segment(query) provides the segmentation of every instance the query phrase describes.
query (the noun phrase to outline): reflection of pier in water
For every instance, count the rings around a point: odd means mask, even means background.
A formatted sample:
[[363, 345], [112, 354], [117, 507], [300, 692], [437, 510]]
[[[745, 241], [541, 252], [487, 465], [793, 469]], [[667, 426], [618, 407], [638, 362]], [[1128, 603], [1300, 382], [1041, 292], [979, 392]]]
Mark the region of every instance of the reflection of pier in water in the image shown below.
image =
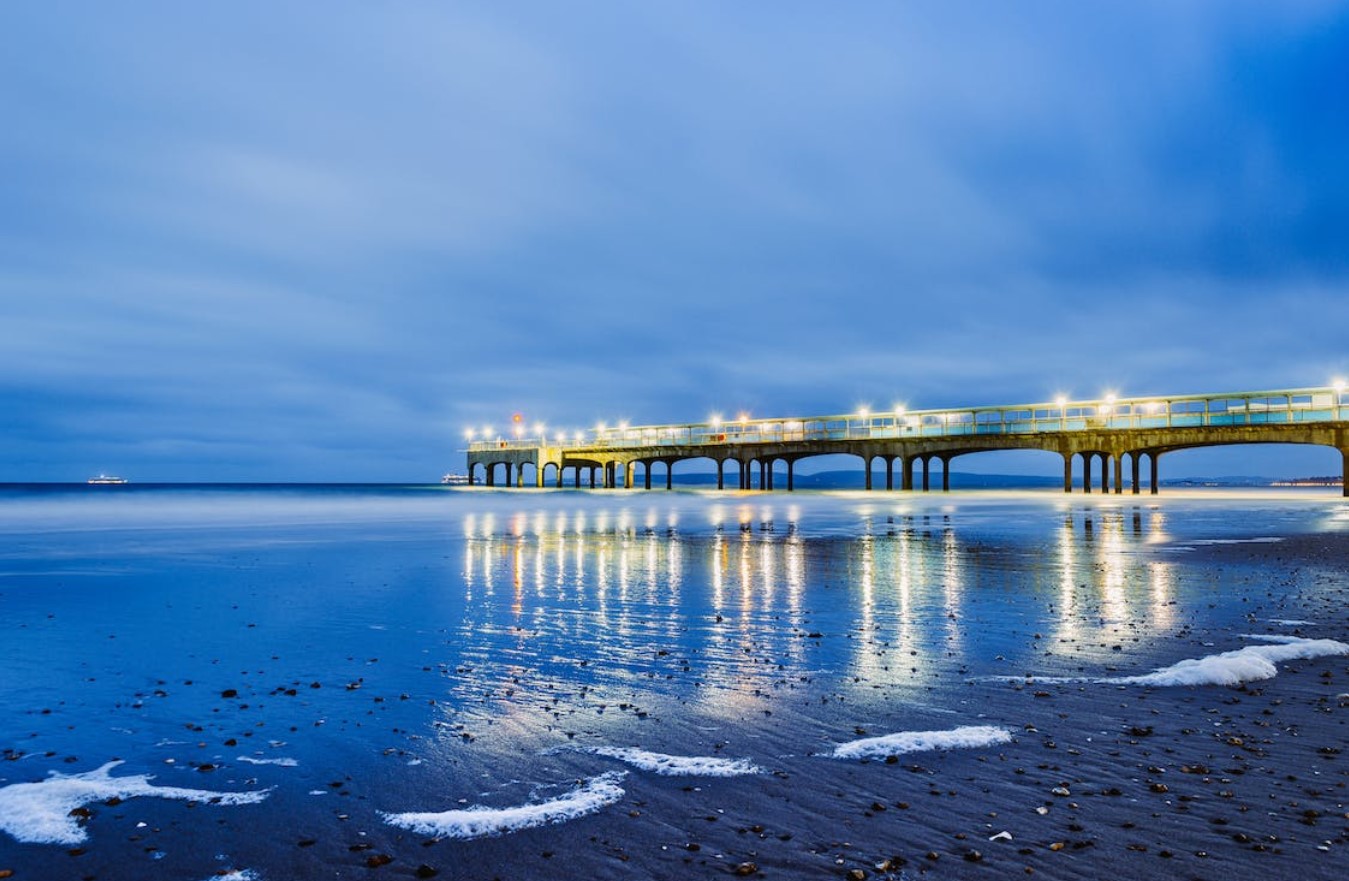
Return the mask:
[[838, 689], [919, 689], [952, 669], [993, 660], [978, 631], [984, 616], [1001, 614], [1007, 590], [1043, 592], [1050, 612], [1038, 650], [1109, 658], [1113, 647], [1135, 638], [1138, 621], [1151, 630], [1169, 627], [1175, 618], [1173, 566], [1144, 553], [1146, 545], [1166, 540], [1164, 511], [1142, 507], [1066, 511], [1050, 547], [1010, 548], [962, 538], [957, 514], [865, 513], [857, 536], [804, 537], [796, 507], [726, 503], [709, 507], [706, 522], [682, 523], [678, 512], [659, 509], [466, 517], [462, 590], [466, 596], [463, 630], [498, 636], [494, 656], [476, 659], [484, 665], [502, 664], [513, 679], [531, 671], [598, 688], [634, 685], [660, 689], [662, 679], [695, 689], [688, 701], [734, 710], [748, 699], [824, 675], [837, 678]]

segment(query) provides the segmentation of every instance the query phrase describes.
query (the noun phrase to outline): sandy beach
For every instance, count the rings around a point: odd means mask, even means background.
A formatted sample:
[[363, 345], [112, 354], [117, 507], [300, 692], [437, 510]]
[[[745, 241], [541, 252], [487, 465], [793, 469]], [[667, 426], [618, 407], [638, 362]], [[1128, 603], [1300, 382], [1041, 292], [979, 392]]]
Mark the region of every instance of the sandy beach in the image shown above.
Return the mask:
[[167, 527], [155, 505], [111, 532], [106, 509], [65, 531], [15, 527], [0, 597], [11, 611], [6, 640], [13, 646], [0, 780], [0, 868], [16, 878], [835, 878], [1223, 878], [1237, 872], [1304, 878], [1340, 878], [1347, 827], [1344, 757], [1349, 696], [1348, 542], [1338, 502], [1064, 500], [961, 496], [939, 503], [840, 496], [791, 501], [694, 494], [618, 503], [588, 495], [517, 502], [479, 493], [429, 499], [397, 496], [275, 503], [259, 528], [259, 498], [215, 499], [207, 522]]

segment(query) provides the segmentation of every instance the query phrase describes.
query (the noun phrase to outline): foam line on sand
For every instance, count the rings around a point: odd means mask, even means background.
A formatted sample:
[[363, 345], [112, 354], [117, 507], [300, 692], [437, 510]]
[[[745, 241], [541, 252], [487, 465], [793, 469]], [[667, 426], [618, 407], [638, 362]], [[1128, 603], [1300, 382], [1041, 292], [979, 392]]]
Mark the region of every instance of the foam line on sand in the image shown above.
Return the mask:
[[441, 812], [382, 813], [383, 818], [390, 824], [421, 834], [442, 838], [469, 839], [500, 835], [536, 827], [566, 822], [595, 813], [622, 798], [625, 793], [620, 784], [627, 772], [610, 772], [585, 781], [571, 792], [550, 800], [506, 808], [478, 806]]
[[94, 770], [80, 774], [66, 775], [53, 772], [48, 779], [38, 782], [12, 784], [0, 789], [0, 829], [22, 842], [70, 845], [87, 841], [87, 834], [79, 824], [79, 815], [71, 813], [93, 802], [144, 796], [184, 800], [225, 805], [257, 804], [267, 797], [270, 790], [250, 792], [222, 792], [152, 785], [150, 775], [138, 775], [116, 778], [110, 777], [110, 771], [123, 762], [111, 761]]
[[913, 752], [965, 748], [976, 748], [1010, 742], [1012, 738], [1009, 730], [995, 726], [964, 726], [949, 730], [929, 731], [908, 731], [857, 740], [842, 744], [835, 749], [831, 756], [842, 759], [879, 758]]

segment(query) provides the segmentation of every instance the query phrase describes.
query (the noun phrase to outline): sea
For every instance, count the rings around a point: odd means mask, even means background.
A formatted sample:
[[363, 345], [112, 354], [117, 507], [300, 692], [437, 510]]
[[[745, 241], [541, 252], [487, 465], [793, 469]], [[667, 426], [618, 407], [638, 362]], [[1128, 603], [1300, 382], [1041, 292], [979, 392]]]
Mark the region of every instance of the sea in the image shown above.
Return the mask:
[[[45, 879], [572, 878], [830, 878], [1063, 877], [1220, 877], [1263, 857], [1210, 823], [1229, 761], [1192, 757], [1214, 766], [1198, 807], [1174, 799], [1184, 732], [1220, 730], [1225, 703], [1283, 681], [1323, 686], [1324, 715], [1342, 726], [1349, 632], [1343, 568], [1283, 550], [1312, 540], [1342, 548], [1349, 535], [1349, 503], [1334, 490], [1178, 491], [1143, 497], [1012, 490], [940, 493], [495, 490], [436, 486], [128, 486], [0, 486], [0, 877]], [[1341, 867], [1342, 822], [1276, 843], [1302, 878]], [[1345, 784], [1337, 764], [1288, 754], [1281, 774], [1325, 774], [1326, 794], [1301, 795], [1301, 809], [1332, 818]]]

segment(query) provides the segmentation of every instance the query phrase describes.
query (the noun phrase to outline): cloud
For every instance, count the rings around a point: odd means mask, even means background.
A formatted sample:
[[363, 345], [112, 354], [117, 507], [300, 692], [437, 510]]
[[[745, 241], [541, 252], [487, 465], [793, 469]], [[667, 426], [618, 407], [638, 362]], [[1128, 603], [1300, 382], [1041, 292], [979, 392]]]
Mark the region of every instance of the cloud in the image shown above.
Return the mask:
[[165, 3], [65, 17], [40, 8], [5, 9], [0, 24], [17, 37], [0, 62], [7, 118], [1, 126], [0, 242], [0, 405], [22, 408], [18, 429], [0, 444], [10, 479], [84, 475], [90, 457], [121, 454], [143, 471], [244, 475], [407, 479], [443, 470], [461, 425], [497, 421], [521, 408], [551, 424], [696, 419], [715, 409], [781, 413], [838, 412], [861, 402], [948, 405], [1041, 399], [1060, 390], [1204, 391], [1317, 383], [1349, 368], [1334, 329], [1344, 325], [1347, 124], [1335, 92], [1349, 54], [1349, 17], [1337, 4], [1135, 4], [1126, 11], [1031, 4], [948, 7], [859, 4], [840, 15], [797, 4], [723, 6], [237, 5], [201, 10]]

